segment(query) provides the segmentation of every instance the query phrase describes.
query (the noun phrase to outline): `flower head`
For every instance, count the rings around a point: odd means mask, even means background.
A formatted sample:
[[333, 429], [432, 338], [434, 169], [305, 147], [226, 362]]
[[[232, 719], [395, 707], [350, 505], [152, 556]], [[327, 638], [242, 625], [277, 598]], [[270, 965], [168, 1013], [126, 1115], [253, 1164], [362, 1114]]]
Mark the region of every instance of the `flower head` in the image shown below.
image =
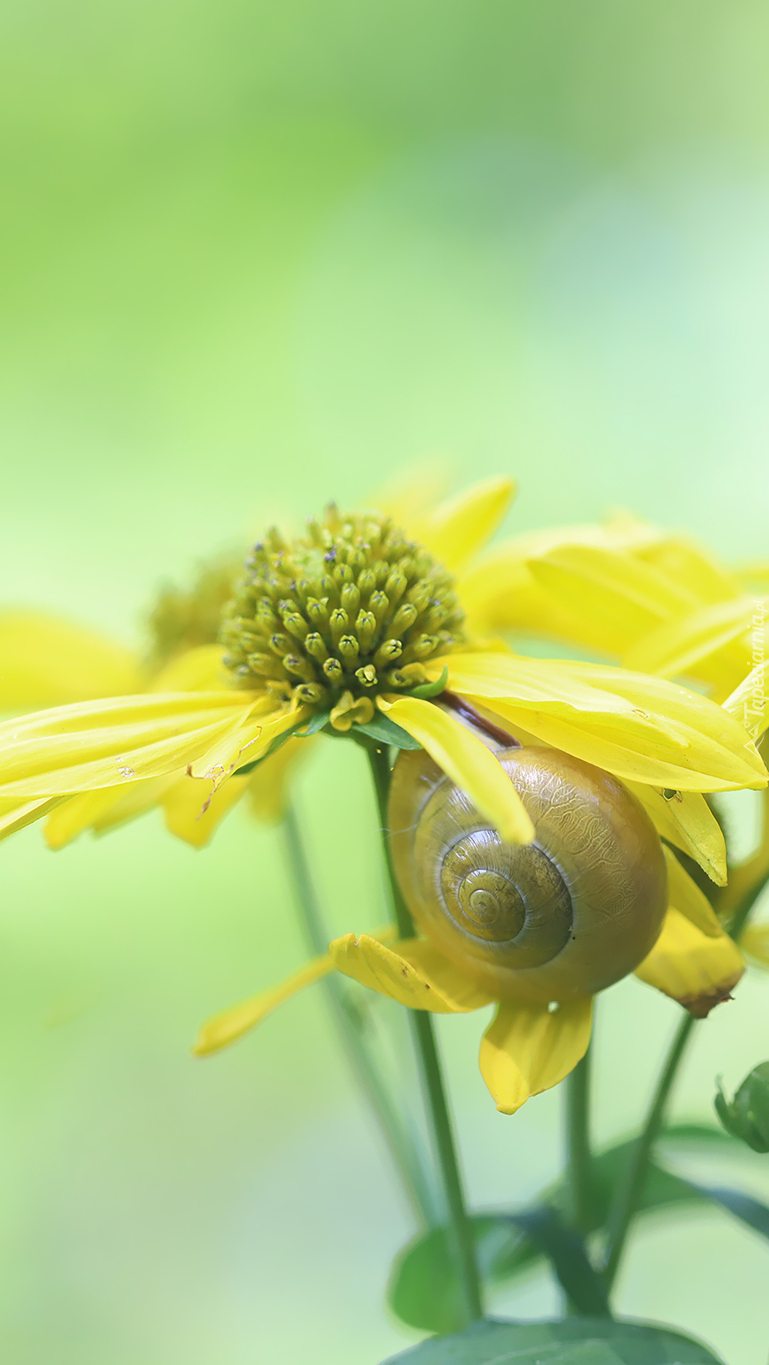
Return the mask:
[[390, 518], [373, 513], [342, 514], [332, 504], [320, 521], [308, 521], [306, 534], [287, 542], [275, 528], [253, 549], [223, 620], [221, 637], [227, 651], [223, 662], [241, 688], [266, 688], [277, 700], [327, 711], [335, 728], [349, 729], [353, 721], [370, 721], [374, 714], [373, 699], [384, 692], [409, 689], [426, 680], [422, 664], [446, 653], [461, 640], [464, 617], [451, 574], [420, 545], [408, 539]]

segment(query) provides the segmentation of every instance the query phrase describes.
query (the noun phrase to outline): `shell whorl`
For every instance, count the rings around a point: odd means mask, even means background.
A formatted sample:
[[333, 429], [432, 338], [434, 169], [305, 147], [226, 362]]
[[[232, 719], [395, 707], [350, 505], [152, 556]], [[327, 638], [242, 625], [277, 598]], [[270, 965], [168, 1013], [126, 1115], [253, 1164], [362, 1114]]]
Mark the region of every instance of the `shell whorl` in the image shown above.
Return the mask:
[[390, 828], [395, 871], [415, 922], [456, 964], [498, 996], [534, 1001], [564, 1000], [597, 992], [633, 970], [651, 949], [659, 933], [667, 904], [666, 867], [659, 839], [646, 812], [622, 783], [607, 773], [558, 750], [526, 746], [497, 753], [535, 825], [535, 841], [522, 847], [504, 842], [469, 800], [424, 751], [401, 751], [394, 770], [390, 800]]

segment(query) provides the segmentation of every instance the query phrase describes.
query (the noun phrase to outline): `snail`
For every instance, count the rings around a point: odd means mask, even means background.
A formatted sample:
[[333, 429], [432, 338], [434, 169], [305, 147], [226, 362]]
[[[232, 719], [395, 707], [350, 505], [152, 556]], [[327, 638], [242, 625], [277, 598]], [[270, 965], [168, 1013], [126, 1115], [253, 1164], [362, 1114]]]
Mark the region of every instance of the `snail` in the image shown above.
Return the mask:
[[394, 768], [390, 794], [389, 825], [394, 868], [405, 900], [420, 931], [496, 998], [536, 1003], [563, 1002], [602, 991], [636, 968], [655, 945], [667, 907], [667, 871], [660, 840], [644, 808], [615, 776], [553, 748], [526, 746], [503, 749], [496, 754], [519, 794], [535, 826], [535, 842], [520, 846], [503, 841], [465, 795], [424, 751], [401, 751]]

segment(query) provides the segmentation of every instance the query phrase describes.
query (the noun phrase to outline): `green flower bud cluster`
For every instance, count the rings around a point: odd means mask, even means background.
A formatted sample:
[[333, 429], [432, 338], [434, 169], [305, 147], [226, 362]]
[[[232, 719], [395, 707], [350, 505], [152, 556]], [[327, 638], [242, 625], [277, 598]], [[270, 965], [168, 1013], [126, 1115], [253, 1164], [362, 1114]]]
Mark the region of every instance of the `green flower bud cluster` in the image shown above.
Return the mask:
[[424, 681], [423, 662], [447, 651], [460, 637], [464, 618], [449, 573], [422, 548], [408, 541], [389, 519], [374, 513], [342, 514], [331, 504], [321, 520], [308, 521], [306, 534], [288, 543], [275, 528], [251, 552], [233, 598], [225, 609], [220, 637], [227, 650], [224, 661], [242, 688], [267, 688], [319, 710], [385, 691], [410, 689]]
[[724, 1128], [734, 1136], [742, 1140], [755, 1151], [763, 1153], [769, 1152], [769, 1062], [763, 1062], [753, 1069], [739, 1087], [731, 1103], [727, 1100], [719, 1081], [715, 1104], [716, 1112]]
[[171, 583], [164, 584], [159, 591], [155, 602], [146, 619], [151, 641], [150, 664], [158, 667], [185, 650], [216, 643], [219, 633], [222, 611], [232, 594], [232, 582], [240, 566], [229, 557], [202, 563], [188, 588], [181, 588]]

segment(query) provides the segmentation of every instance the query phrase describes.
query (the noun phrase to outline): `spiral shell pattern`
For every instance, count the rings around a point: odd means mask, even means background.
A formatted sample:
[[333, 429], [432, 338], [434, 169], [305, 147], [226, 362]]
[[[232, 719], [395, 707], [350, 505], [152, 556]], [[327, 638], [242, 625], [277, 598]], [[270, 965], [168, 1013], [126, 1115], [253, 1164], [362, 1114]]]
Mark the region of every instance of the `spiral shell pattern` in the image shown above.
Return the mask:
[[658, 937], [667, 905], [666, 867], [659, 838], [645, 810], [615, 777], [556, 749], [528, 747], [503, 750], [497, 755], [520, 796], [535, 826], [535, 841], [523, 847], [505, 842], [459, 789], [424, 751], [400, 753], [393, 773], [389, 817], [395, 871], [415, 923], [449, 958], [496, 996], [535, 1002], [563, 1001], [602, 990], [632, 971], [649, 952]]

